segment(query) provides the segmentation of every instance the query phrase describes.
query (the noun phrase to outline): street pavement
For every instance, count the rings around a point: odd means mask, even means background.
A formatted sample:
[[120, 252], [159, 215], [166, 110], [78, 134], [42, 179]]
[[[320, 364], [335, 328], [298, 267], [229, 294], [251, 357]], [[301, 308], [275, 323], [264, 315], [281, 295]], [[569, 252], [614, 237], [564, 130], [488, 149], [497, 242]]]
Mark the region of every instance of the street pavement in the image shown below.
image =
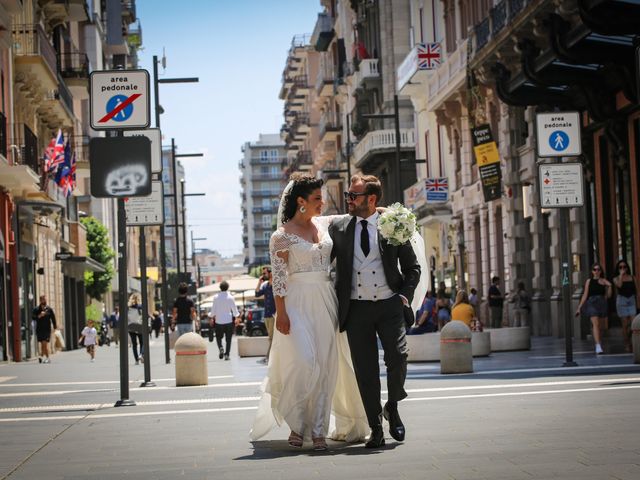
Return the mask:
[[474, 374], [441, 376], [438, 363], [410, 363], [406, 386], [410, 396], [399, 405], [407, 431], [406, 442], [399, 443], [390, 438], [385, 424], [386, 448], [368, 451], [363, 445], [329, 441], [329, 452], [313, 452], [308, 444], [301, 450], [291, 449], [286, 442], [288, 431], [284, 425], [254, 444], [248, 437], [266, 367], [253, 358], [238, 358], [234, 339], [231, 361], [218, 360], [216, 344], [209, 344], [208, 366], [209, 386], [175, 388], [173, 350], [171, 364], [165, 364], [163, 337], [151, 340], [151, 378], [157, 387], [138, 387], [144, 379], [143, 365], [135, 365], [129, 351], [130, 396], [137, 406], [113, 407], [120, 396], [118, 347], [99, 347], [94, 364], [84, 351], [61, 352], [52, 357], [51, 365], [34, 362], [0, 364], [0, 479], [176, 479], [387, 479], [463, 480], [468, 479], [601, 479], [640, 480], [640, 365], [634, 365], [631, 354], [595, 356], [588, 342], [575, 342], [576, 368], [563, 367], [563, 340], [534, 337], [531, 351], [494, 353], [489, 358], [474, 358]]

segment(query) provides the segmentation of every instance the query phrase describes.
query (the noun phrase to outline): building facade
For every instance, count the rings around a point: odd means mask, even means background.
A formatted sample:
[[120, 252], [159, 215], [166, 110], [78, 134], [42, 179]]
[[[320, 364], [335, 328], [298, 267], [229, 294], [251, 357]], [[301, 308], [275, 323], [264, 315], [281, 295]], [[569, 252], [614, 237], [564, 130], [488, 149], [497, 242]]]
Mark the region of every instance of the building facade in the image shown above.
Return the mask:
[[243, 157], [239, 164], [241, 175], [240, 179], [241, 185], [243, 238], [245, 265], [253, 266], [270, 263], [269, 254], [269, 241], [277, 223], [276, 219], [281, 195], [288, 181], [283, 174], [283, 168], [286, 164], [287, 158], [284, 142], [280, 138], [280, 134], [261, 134], [256, 142], [247, 142], [242, 146]]

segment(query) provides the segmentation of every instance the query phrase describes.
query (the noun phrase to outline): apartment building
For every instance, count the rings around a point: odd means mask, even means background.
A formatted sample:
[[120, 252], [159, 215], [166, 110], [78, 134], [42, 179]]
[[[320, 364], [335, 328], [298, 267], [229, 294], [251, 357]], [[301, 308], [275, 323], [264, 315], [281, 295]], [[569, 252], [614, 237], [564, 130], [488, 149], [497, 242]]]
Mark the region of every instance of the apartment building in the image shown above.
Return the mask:
[[[84, 271], [99, 271], [103, 268], [87, 256], [86, 233], [78, 218], [93, 213], [88, 187], [88, 139], [91, 134], [88, 124], [89, 71], [107, 65], [128, 65], [135, 60], [135, 52], [140, 40], [139, 30], [135, 41], [129, 41], [129, 25], [136, 20], [134, 1], [108, 0], [104, 2], [9, 0], [0, 2], [0, 89], [1, 93], [0, 106], [0, 352], [3, 358], [18, 361], [36, 354], [31, 328], [31, 312], [40, 295], [45, 295], [56, 312], [69, 348], [77, 348], [76, 341], [85, 322]], [[62, 131], [76, 159], [76, 188], [70, 197], [43, 170], [43, 152], [58, 130]], [[108, 207], [96, 211], [108, 212]]]
[[282, 174], [287, 162], [287, 152], [279, 134], [261, 134], [256, 142], [247, 142], [242, 146], [243, 157], [239, 164], [241, 175], [240, 180], [241, 186], [244, 265], [252, 266], [270, 263], [269, 252], [269, 242], [271, 235], [276, 228], [278, 208], [282, 192], [289, 180]]
[[[620, 257], [636, 267], [640, 262], [640, 230], [637, 219], [638, 190], [637, 127], [637, 93], [628, 80], [636, 78], [633, 41], [640, 9], [626, 2], [598, 2], [573, 8], [551, 1], [537, 0], [500, 1], [482, 0], [466, 2], [432, 0], [411, 1], [411, 42], [416, 45], [398, 72], [400, 92], [409, 95], [415, 107], [418, 134], [417, 156], [426, 158], [426, 165], [419, 167], [420, 191], [426, 178], [447, 177], [450, 193], [448, 202], [433, 205], [420, 199], [417, 211], [432, 249], [436, 276], [456, 285], [476, 288], [485, 297], [493, 275], [501, 277], [504, 291], [511, 292], [522, 281], [532, 296], [532, 326], [534, 335], [565, 335], [565, 311], [574, 311], [593, 261], [601, 262], [609, 272]], [[585, 170], [585, 207], [568, 209], [569, 225], [561, 220], [560, 209], [545, 209], [540, 203], [538, 164], [556, 161], [579, 161]], [[577, 158], [549, 159], [536, 156], [536, 113], [553, 111], [581, 111], [582, 131], [582, 155]], [[486, 124], [498, 145], [502, 178], [498, 198], [486, 200], [473, 151], [472, 130]], [[425, 72], [416, 66], [416, 49], [435, 41], [442, 47], [442, 60], [438, 68]], [[574, 334], [584, 337], [591, 332], [588, 319], [577, 317], [571, 321]], [[572, 298], [563, 298], [562, 285], [568, 280]], [[505, 309], [506, 320], [510, 319], [510, 309]]]

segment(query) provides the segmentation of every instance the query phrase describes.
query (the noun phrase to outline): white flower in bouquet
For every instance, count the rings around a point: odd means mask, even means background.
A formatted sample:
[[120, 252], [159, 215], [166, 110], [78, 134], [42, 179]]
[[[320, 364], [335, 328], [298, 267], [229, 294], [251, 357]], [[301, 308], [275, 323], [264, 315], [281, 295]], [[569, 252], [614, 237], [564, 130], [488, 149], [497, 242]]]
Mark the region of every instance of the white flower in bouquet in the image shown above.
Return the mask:
[[386, 211], [379, 216], [378, 223], [378, 228], [383, 238], [393, 245], [398, 246], [404, 244], [410, 240], [416, 229], [416, 218], [414, 214], [400, 203], [395, 203], [387, 207]]

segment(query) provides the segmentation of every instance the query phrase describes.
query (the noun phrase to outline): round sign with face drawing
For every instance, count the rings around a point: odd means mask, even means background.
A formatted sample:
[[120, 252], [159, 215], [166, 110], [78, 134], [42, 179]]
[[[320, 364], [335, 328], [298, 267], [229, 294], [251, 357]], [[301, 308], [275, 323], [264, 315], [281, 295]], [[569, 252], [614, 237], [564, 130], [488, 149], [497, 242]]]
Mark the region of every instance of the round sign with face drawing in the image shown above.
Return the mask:
[[151, 194], [151, 141], [146, 137], [124, 137], [94, 138], [90, 140], [91, 195], [98, 198], [121, 198], [147, 196]]

